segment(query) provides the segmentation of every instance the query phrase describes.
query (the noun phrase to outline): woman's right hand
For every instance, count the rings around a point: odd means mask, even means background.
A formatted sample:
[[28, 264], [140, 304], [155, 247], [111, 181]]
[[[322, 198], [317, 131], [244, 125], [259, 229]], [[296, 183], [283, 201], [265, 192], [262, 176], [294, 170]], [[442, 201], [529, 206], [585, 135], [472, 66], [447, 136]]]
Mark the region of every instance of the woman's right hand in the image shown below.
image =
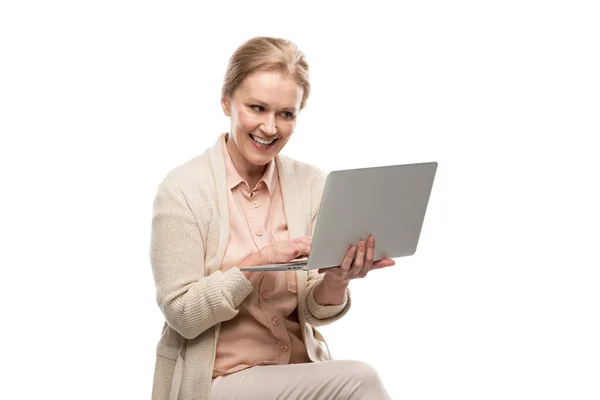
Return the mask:
[[302, 237], [290, 240], [274, 242], [262, 248], [258, 253], [262, 253], [262, 257], [265, 264], [283, 263], [291, 261], [296, 258], [305, 257], [309, 255], [312, 242], [312, 238], [308, 236]]
[[[238, 265], [239, 268], [243, 268], [267, 264], [282, 263], [288, 262], [296, 258], [309, 256], [312, 240], [309, 235], [295, 239], [275, 242], [264, 247], [257, 252], [251, 254]], [[253, 284], [257, 284], [262, 276], [262, 272], [241, 271]]]

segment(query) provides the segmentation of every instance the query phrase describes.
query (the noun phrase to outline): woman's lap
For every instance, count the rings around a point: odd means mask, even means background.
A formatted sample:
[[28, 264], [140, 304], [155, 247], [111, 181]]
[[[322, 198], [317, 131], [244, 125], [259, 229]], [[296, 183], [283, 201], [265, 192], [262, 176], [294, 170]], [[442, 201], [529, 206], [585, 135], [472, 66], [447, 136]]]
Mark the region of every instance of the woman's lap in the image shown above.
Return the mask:
[[368, 364], [360, 361], [340, 360], [300, 364], [263, 366], [257, 366], [229, 375], [214, 380], [212, 391], [211, 400], [232, 399], [256, 399], [265, 400], [269, 399], [304, 400], [320, 399], [327, 400], [354, 400], [363, 399], [376, 400], [389, 398], [376, 371]]

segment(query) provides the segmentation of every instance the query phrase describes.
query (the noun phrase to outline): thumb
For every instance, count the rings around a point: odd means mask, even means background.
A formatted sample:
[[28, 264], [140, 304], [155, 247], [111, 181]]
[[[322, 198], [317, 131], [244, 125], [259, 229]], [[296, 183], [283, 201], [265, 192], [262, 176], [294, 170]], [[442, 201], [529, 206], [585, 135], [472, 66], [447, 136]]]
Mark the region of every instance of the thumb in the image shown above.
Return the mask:
[[378, 261], [373, 264], [370, 270], [383, 268], [393, 266], [395, 265], [395, 261], [393, 259], [385, 258], [383, 259]]

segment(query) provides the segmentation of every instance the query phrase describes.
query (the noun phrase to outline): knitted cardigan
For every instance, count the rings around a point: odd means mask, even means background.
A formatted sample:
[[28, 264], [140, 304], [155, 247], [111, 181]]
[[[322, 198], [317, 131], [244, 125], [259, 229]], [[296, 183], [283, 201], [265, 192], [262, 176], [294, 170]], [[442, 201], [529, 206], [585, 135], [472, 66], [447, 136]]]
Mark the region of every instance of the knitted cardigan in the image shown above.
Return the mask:
[[[230, 320], [238, 314], [238, 307], [253, 290], [253, 286], [236, 266], [223, 273], [220, 268], [229, 238], [229, 216], [225, 165], [221, 136], [216, 143], [202, 154], [170, 171], [160, 184], [154, 202], [151, 241], [151, 261], [157, 302], [165, 318], [161, 336], [156, 348], [156, 360], [152, 393], [152, 400], [209, 400], [216, 347], [221, 322]], [[326, 175], [316, 167], [279, 155], [275, 159], [277, 166], [290, 238], [312, 235], [322, 196]], [[321, 306], [314, 299], [312, 292], [322, 276], [315, 272], [297, 271], [298, 289], [298, 316], [309, 358], [315, 362], [332, 359], [323, 337], [315, 328], [335, 321], [347, 313], [351, 303], [349, 290], [343, 303], [336, 306]]]

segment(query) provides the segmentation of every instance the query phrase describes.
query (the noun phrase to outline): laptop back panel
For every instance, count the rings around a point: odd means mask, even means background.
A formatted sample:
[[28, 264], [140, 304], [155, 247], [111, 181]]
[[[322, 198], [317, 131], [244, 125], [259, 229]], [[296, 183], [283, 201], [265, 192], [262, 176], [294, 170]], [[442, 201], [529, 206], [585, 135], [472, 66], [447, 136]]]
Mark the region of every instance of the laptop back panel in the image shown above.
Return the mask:
[[339, 265], [348, 248], [371, 235], [375, 237], [375, 259], [409, 256], [415, 253], [437, 168], [437, 162], [423, 163], [334, 171], [328, 175], [317, 221], [308, 264], [309, 269], [334, 266]]

